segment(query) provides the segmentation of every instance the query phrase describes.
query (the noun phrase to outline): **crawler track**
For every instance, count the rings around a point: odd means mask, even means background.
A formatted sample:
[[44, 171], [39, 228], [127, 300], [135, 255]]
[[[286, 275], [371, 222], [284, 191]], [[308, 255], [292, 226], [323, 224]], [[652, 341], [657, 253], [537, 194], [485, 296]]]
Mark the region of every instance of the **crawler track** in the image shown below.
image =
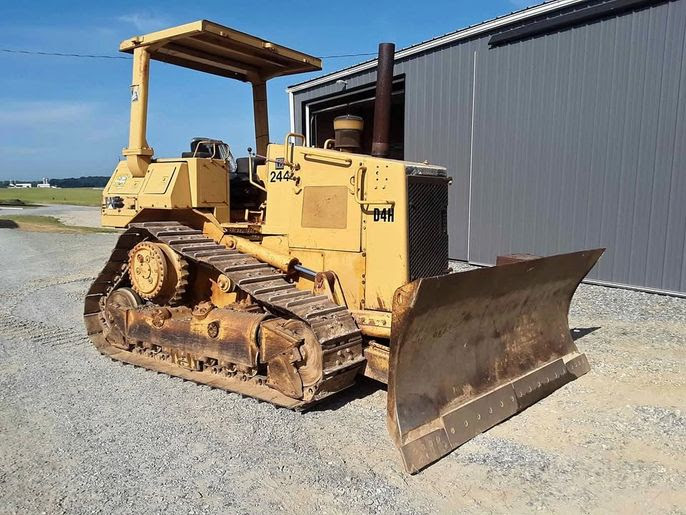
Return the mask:
[[[326, 297], [298, 289], [283, 273], [267, 264], [236, 250], [230, 250], [211, 239], [201, 231], [177, 222], [151, 222], [132, 225], [119, 239], [107, 263], [88, 291], [84, 306], [84, 319], [88, 334], [95, 346], [104, 354], [121, 361], [171, 375], [246, 395], [288, 408], [303, 408], [351, 385], [364, 362], [360, 331], [347, 308], [335, 304]], [[171, 362], [164, 348], [139, 344], [128, 350], [116, 347], [107, 340], [108, 324], [103, 312], [106, 296], [126, 281], [129, 250], [142, 240], [164, 242], [191, 263], [211, 267], [230, 278], [237, 287], [252, 298], [261, 308], [283, 318], [296, 318], [308, 324], [318, 339], [322, 352], [324, 366], [322, 379], [311, 393], [313, 397], [309, 402], [291, 398], [265, 385], [265, 377], [260, 375], [248, 377], [214, 363], [206, 363], [202, 370], [190, 370]]]

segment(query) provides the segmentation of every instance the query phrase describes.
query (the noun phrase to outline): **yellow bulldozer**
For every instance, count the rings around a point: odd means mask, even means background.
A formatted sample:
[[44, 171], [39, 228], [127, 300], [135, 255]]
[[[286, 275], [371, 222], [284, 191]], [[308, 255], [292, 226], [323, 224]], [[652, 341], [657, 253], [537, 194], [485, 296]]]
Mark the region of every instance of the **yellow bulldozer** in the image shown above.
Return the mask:
[[[589, 370], [586, 357], [578, 351], [570, 335], [567, 317], [572, 294], [603, 252], [599, 249], [542, 258], [507, 256], [497, 266], [450, 274], [448, 250], [447, 211], [449, 179], [443, 166], [387, 159], [393, 46], [380, 44], [371, 154], [359, 150], [361, 119], [347, 115], [336, 120], [335, 137], [320, 148], [306, 145], [303, 135], [290, 132], [280, 144], [269, 143], [266, 81], [275, 77], [322, 69], [318, 58], [203, 20], [124, 40], [119, 49], [134, 55], [129, 143], [102, 195], [102, 224], [125, 229], [105, 266], [86, 294], [84, 315], [87, 332], [99, 351], [117, 360], [258, 399], [286, 408], [303, 410], [351, 386], [362, 376], [387, 384], [388, 428], [409, 473], [414, 473]], [[252, 84], [256, 149], [235, 160], [230, 147], [219, 139], [195, 138], [181, 156], [157, 158], [146, 140], [149, 68], [152, 59]]]

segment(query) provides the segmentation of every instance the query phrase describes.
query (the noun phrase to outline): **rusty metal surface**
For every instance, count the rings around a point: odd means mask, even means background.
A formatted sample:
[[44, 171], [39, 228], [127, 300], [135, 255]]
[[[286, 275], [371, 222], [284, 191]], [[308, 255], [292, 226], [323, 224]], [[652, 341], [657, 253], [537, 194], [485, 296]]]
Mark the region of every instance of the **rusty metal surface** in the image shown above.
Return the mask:
[[579, 353], [571, 338], [567, 318], [570, 301], [579, 283], [597, 261], [604, 249], [597, 249], [520, 262], [507, 265], [417, 280], [398, 289], [394, 299], [388, 387], [388, 428], [402, 454], [406, 469], [413, 474], [474, 436], [532, 404], [563, 384], [587, 372], [589, 363]]
[[[193, 312], [187, 307], [163, 308], [150, 306], [136, 309], [129, 309], [127, 313], [126, 333], [128, 338], [145, 342], [199, 356], [220, 360], [247, 367], [256, 368], [258, 364], [258, 347], [257, 336], [260, 323], [269, 316], [263, 313], [253, 313], [228, 309], [209, 309], [207, 313], [198, 314], [197, 310]], [[169, 316], [158, 316], [162, 309]]]
[[[120, 237], [110, 259], [89, 290], [84, 303], [84, 319], [89, 336], [102, 352], [122, 361], [248, 395], [280, 405], [299, 409], [352, 385], [364, 362], [361, 336], [353, 318], [345, 307], [336, 305], [327, 298], [296, 289], [284, 274], [250, 256], [220, 245], [202, 231], [173, 221], [136, 224]], [[150, 309], [118, 303], [107, 306], [109, 296], [128, 284], [129, 261], [128, 252], [143, 240], [162, 242], [196, 268], [194, 276], [198, 276], [201, 269], [215, 269], [217, 276], [224, 274], [235, 288], [255, 301], [247, 310], [240, 306], [232, 306], [239, 310], [213, 308], [209, 302], [197, 304], [193, 310], [186, 307], [157, 306]], [[293, 318], [285, 328], [296, 333], [303, 327], [308, 331], [300, 351], [305, 353], [297, 364], [297, 379], [293, 374], [298, 356], [276, 355], [274, 365], [281, 368], [279, 376], [284, 379], [278, 391], [268, 385], [265, 366], [258, 362], [257, 326], [262, 323], [264, 313], [253, 313], [260, 306], [273, 314]], [[289, 393], [303, 398], [286, 400]]]
[[366, 359], [366, 363], [364, 371], [365, 376], [380, 382], [387, 384], [388, 380], [389, 352], [389, 347], [378, 343], [372, 340], [364, 349], [364, 355]]
[[368, 337], [389, 340], [391, 335], [391, 312], [367, 310], [351, 310], [352, 315], [356, 321], [358, 326], [363, 334]]
[[391, 102], [393, 75], [395, 45], [392, 43], [379, 43], [375, 99], [374, 105], [373, 136], [371, 154], [376, 157], [387, 157], [389, 150], [389, 142], [391, 110]]
[[526, 253], [519, 253], [515, 254], [500, 255], [496, 257], [496, 266], [504, 265], [524, 261], [538, 259], [542, 256], [535, 255]]
[[304, 392], [321, 382], [323, 370], [321, 349], [313, 332], [302, 321], [294, 320], [275, 319], [262, 324], [260, 332], [260, 359], [268, 365], [268, 384], [290, 397], [303, 398]]
[[174, 363], [141, 353], [135, 353], [118, 349], [108, 343], [103, 332], [97, 332], [89, 335], [92, 341], [97, 349], [103, 354], [119, 361], [169, 375], [179, 377], [197, 383], [202, 384], [252, 397], [284, 408], [299, 409], [306, 405], [303, 401], [291, 398], [272, 388], [250, 381], [244, 381], [241, 376], [227, 376], [214, 373], [211, 369], [200, 371], [183, 368]]

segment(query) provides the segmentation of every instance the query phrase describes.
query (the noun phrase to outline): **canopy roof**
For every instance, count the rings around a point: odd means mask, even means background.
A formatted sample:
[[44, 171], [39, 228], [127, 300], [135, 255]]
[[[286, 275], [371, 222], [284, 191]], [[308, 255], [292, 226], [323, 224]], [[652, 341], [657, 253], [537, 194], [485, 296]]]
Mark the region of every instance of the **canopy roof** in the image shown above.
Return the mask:
[[157, 60], [204, 72], [254, 83], [264, 81], [275, 77], [300, 73], [321, 70], [321, 60], [317, 58], [220, 25], [206, 20], [194, 22], [136, 37], [123, 41], [120, 45], [120, 51], [130, 53], [136, 48], [147, 47], [151, 58]]

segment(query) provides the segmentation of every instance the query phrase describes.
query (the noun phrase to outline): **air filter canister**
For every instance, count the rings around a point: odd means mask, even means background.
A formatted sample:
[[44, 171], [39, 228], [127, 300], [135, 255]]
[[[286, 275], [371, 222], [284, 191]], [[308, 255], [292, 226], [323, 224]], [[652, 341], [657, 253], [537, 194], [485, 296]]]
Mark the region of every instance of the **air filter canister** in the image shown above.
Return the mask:
[[361, 145], [361, 139], [364, 123], [362, 117], [351, 115], [345, 115], [334, 118], [335, 147], [336, 149], [349, 152], [359, 152]]

